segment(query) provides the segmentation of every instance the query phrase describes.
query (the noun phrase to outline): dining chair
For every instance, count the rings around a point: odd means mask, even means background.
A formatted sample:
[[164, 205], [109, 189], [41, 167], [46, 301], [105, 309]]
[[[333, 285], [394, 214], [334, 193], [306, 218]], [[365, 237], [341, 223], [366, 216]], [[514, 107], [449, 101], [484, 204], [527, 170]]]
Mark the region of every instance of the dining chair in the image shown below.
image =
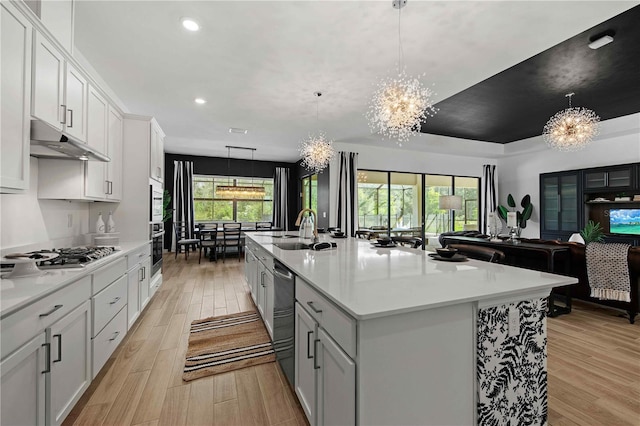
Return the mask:
[[227, 250], [234, 247], [238, 254], [238, 261], [240, 261], [240, 257], [242, 252], [241, 237], [241, 231], [242, 227], [241, 223], [223, 223], [223, 238], [219, 242], [221, 250], [222, 248], [223, 259], [223, 263], [225, 262]]
[[218, 245], [217, 236], [218, 233], [217, 228], [208, 229], [206, 228], [200, 228], [199, 235], [199, 259], [198, 261], [200, 265], [202, 254], [204, 248], [206, 257], [207, 248], [210, 250], [209, 258], [217, 261], [217, 249]]
[[488, 247], [481, 247], [472, 245], [464, 244], [451, 244], [447, 247], [457, 249], [459, 253], [465, 255], [470, 258], [478, 260], [485, 261], [492, 263], [502, 263], [505, 258], [505, 254], [500, 250], [495, 249]]
[[176, 250], [175, 257], [176, 259], [178, 254], [184, 246], [185, 250], [185, 259], [189, 259], [188, 258], [190, 247], [195, 247], [199, 245], [200, 240], [197, 238], [192, 238], [191, 236], [192, 230], [189, 230], [185, 223], [186, 222], [174, 222], [174, 230], [176, 241]]
[[257, 222], [256, 225], [256, 231], [272, 230], [272, 222]]

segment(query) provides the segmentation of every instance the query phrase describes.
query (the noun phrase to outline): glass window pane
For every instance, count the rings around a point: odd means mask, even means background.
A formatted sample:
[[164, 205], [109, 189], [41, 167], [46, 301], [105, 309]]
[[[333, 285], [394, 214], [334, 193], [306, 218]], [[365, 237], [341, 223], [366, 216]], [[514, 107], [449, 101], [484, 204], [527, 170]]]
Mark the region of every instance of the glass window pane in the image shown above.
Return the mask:
[[264, 201], [260, 200], [245, 200], [241, 201], [237, 201], [237, 216], [236, 221], [245, 222], [255, 222], [262, 221], [263, 213]]
[[358, 209], [359, 221], [358, 226], [361, 228], [369, 228], [373, 226], [388, 226], [387, 220], [388, 204], [388, 190], [387, 173], [362, 170], [358, 170]]
[[195, 221], [207, 221], [213, 219], [213, 202], [209, 200], [204, 201], [202, 200], [194, 200], [194, 215]]
[[233, 214], [233, 201], [212, 201], [213, 209], [212, 220], [221, 221], [234, 221]]
[[436, 235], [450, 230], [450, 216], [449, 211], [439, 209], [439, 197], [442, 195], [451, 195], [453, 180], [452, 176], [429, 175], [425, 175], [425, 233]]
[[311, 184], [310, 182], [311, 190], [311, 196], [310, 198], [311, 204], [310, 208], [317, 212], [317, 194], [318, 176], [319, 175], [315, 174], [311, 176], [310, 175]]
[[304, 208], [309, 208], [310, 204], [309, 194], [310, 194], [309, 188], [310, 186], [310, 177], [306, 177], [302, 179], [301, 202], [301, 206], [304, 210]]
[[420, 234], [421, 200], [420, 196], [421, 180], [421, 174], [399, 173], [391, 173], [391, 182], [390, 186], [391, 192], [391, 228], [406, 229], [413, 229], [418, 236]]
[[462, 196], [462, 210], [458, 210], [454, 211], [454, 231], [473, 230], [479, 230], [479, 198], [478, 194], [479, 188], [479, 178], [471, 177], [454, 177], [455, 195]]

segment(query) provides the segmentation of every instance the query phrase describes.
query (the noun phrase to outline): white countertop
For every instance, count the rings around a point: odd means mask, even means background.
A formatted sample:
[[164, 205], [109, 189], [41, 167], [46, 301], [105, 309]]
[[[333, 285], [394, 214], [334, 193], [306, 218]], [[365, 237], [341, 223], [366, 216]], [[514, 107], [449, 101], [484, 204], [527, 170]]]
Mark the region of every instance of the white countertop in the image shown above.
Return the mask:
[[[101, 267], [125, 256], [129, 252], [150, 243], [147, 241], [140, 241], [138, 242], [127, 242], [120, 244], [121, 250], [117, 251], [110, 255], [89, 264], [84, 268], [66, 269], [56, 269], [44, 270], [42, 275], [11, 279], [0, 278], [0, 319], [76, 281], [81, 278], [90, 274]], [[10, 271], [1, 274], [5, 277]]]
[[361, 320], [467, 302], [515, 297], [536, 292], [550, 292], [551, 288], [579, 282], [575, 278], [469, 259], [464, 262], [449, 262], [434, 260], [425, 251], [401, 247], [387, 248], [376, 248], [367, 240], [351, 238], [335, 239], [328, 234], [320, 234], [321, 241], [334, 241], [338, 248], [323, 251], [301, 250], [284, 250], [274, 246], [274, 242], [310, 242], [310, 240], [290, 239], [273, 239], [274, 235], [285, 234], [282, 232], [246, 233], [247, 238], [253, 240], [298, 275], [356, 319]]

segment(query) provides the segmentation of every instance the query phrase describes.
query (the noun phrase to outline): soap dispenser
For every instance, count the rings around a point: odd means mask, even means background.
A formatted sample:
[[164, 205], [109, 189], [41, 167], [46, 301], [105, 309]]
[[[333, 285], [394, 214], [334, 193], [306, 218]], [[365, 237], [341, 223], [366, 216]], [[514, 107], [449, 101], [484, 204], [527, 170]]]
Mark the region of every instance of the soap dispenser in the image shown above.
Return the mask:
[[300, 238], [313, 238], [314, 223], [312, 215], [308, 215], [303, 217], [300, 223], [299, 234]]

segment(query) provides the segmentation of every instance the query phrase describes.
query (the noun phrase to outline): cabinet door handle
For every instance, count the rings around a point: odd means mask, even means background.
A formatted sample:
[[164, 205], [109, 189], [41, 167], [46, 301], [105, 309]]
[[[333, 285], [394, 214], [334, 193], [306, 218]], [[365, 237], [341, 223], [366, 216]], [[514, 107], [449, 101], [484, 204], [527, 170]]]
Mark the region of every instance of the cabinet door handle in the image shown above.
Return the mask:
[[309, 331], [307, 335], [307, 359], [312, 359], [313, 357], [312, 353], [311, 355], [310, 352], [310, 348], [311, 346], [309, 338], [310, 338], [313, 333], [313, 331]]
[[53, 360], [53, 364], [54, 363], [62, 361], [62, 335], [60, 334], [55, 334], [53, 337], [58, 339], [58, 355], [57, 353], [58, 358], [55, 360]]
[[112, 338], [109, 339], [109, 341], [113, 341], [117, 338], [120, 333], [119, 331], [116, 331], [112, 337]]
[[306, 304], [316, 313], [322, 313], [322, 311], [321, 309], [317, 309], [313, 304], [315, 302], [310, 301]]
[[73, 126], [73, 110], [71, 109], [67, 109], [67, 110], [69, 113], [69, 123], [67, 124], [67, 128], [72, 128]]
[[163, 177], [161, 175], [161, 167], [158, 166], [157, 169], [157, 177], [159, 178]]
[[143, 266], [142, 271], [143, 281], [146, 277], [146, 267], [144, 267]]
[[46, 355], [45, 370], [40, 373], [44, 374], [49, 373], [51, 370], [51, 354], [50, 343], [45, 343], [40, 346], [46, 347]]
[[49, 315], [63, 307], [63, 305], [55, 305], [51, 310], [45, 313], [39, 315], [39, 317], [44, 317], [49, 316]]
[[118, 302], [121, 298], [120, 297], [116, 297], [110, 302], [108, 303], [111, 305], [112, 305]]
[[264, 283], [264, 279], [265, 273], [263, 272], [261, 272], [261, 286], [264, 287], [265, 287]]
[[320, 366], [316, 364], [317, 356], [317, 343], [321, 342], [320, 341], [319, 339], [315, 339], [314, 342], [314, 369], [320, 369]]
[[66, 124], [66, 112], [67, 110], [66, 105], [60, 105], [59, 115], [62, 119], [63, 120], [59, 122], [62, 124]]

